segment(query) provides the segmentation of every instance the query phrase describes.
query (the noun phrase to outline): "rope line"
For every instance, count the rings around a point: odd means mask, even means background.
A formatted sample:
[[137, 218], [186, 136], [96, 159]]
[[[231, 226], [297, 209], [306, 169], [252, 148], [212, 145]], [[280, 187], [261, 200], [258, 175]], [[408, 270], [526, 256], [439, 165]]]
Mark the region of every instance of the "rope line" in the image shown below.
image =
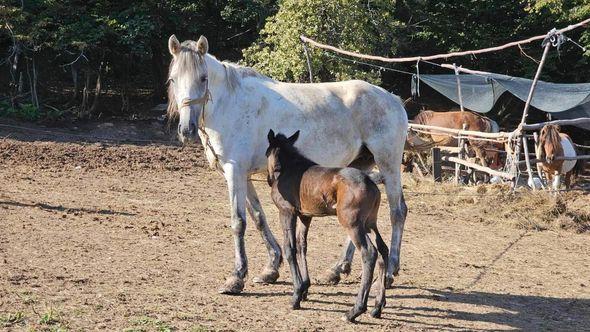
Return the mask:
[[360, 64], [379, 69], [379, 70], [396, 72], [414, 76], [414, 73], [409, 72], [392, 68], [380, 66], [365, 62], [342, 57], [333, 54], [326, 51], [323, 51], [324, 55], [326, 55], [333, 58], [350, 62], [354, 64]]

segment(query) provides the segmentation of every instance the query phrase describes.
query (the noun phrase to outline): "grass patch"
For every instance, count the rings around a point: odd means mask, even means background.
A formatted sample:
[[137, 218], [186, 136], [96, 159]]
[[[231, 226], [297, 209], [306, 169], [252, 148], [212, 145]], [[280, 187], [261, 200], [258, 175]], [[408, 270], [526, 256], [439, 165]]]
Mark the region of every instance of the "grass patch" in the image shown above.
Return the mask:
[[19, 324], [24, 323], [25, 318], [25, 314], [24, 313], [19, 311], [19, 312], [0, 315], [0, 327], [10, 327]]
[[137, 318], [130, 320], [130, 322], [133, 326], [132, 328], [128, 328], [123, 331], [128, 332], [146, 332], [150, 331], [165, 332], [171, 332], [177, 330], [167, 323], [158, 319], [146, 316], [142, 316]]

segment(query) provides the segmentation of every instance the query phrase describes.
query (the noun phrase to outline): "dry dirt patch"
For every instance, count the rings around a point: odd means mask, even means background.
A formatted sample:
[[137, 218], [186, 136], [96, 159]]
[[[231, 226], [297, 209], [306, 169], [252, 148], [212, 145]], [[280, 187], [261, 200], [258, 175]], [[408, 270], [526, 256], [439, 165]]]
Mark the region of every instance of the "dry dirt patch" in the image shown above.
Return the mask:
[[[226, 186], [218, 174], [203, 167], [200, 150], [164, 146], [103, 145], [43, 142], [23, 142], [7, 139], [0, 142], [0, 326], [7, 330], [39, 329], [102, 330], [389, 330], [467, 330], [542, 329], [590, 330], [590, 262], [589, 235], [560, 229], [560, 216], [586, 208], [587, 196], [563, 197], [564, 204], [549, 222], [548, 231], [537, 231], [519, 221], [526, 217], [533, 221], [548, 214], [539, 211], [547, 198], [506, 196], [499, 187], [482, 189], [438, 187], [404, 178], [410, 212], [407, 220], [402, 253], [402, 271], [389, 295], [382, 320], [363, 315], [357, 325], [346, 324], [339, 319], [353, 302], [358, 284], [359, 262], [355, 262], [352, 274], [338, 286], [313, 285], [301, 311], [288, 310], [291, 288], [288, 269], [283, 265], [278, 285], [257, 285], [248, 280], [243, 296], [219, 296], [216, 291], [233, 266], [233, 241], [230, 233]], [[313, 221], [308, 244], [311, 279], [316, 278], [338, 258], [344, 236], [334, 218], [321, 218]], [[267, 256], [256, 228], [249, 226], [246, 239], [251, 277], [263, 269]], [[264, 182], [255, 182], [276, 237], [282, 234]], [[379, 219], [386, 236], [391, 234], [384, 200]], [[530, 215], [517, 215], [515, 207], [528, 207]], [[436, 191], [445, 195], [419, 194]]]

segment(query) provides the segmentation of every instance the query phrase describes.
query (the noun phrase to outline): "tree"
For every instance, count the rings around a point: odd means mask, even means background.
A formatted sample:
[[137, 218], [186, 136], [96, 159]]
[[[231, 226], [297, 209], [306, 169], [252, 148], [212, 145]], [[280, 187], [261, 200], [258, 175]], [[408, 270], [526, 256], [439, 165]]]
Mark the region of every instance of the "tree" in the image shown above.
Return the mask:
[[[391, 14], [395, 9], [395, 3], [390, 1], [320, 0], [287, 0], [280, 2], [278, 13], [268, 19], [260, 34], [260, 39], [253, 45], [243, 51], [245, 62], [273, 78], [285, 81], [302, 82], [308, 80], [306, 62], [299, 36], [303, 34], [345, 49], [366, 53], [393, 54], [397, 47], [395, 35], [401, 25]], [[380, 72], [373, 70], [363, 70], [356, 65], [333, 59], [329, 54], [316, 49], [310, 49], [313, 75], [317, 79], [322, 81], [339, 80], [354, 78], [365, 79], [376, 83], [380, 82]]]

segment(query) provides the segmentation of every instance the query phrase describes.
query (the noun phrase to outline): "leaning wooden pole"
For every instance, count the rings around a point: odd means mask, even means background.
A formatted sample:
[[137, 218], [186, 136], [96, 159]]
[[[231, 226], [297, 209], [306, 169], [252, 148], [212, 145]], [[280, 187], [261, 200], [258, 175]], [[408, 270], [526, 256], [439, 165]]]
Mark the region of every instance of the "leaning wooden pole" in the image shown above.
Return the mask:
[[520, 124], [523, 125], [526, 123], [526, 120], [532, 99], [533, 98], [538, 81], [549, 51], [552, 45], [550, 41], [547, 41], [544, 49], [542, 57], [534, 77], [525, 105], [523, 112], [522, 118]]
[[304, 48], [304, 53], [306, 57], [306, 59], [309, 75], [309, 82], [312, 83], [313, 83], [313, 77], [311, 63], [309, 52], [306, 44], [302, 39], [303, 50]]
[[523, 112], [523, 113], [519, 127], [517, 130], [517, 134], [518, 134], [514, 151], [513, 162], [511, 169], [511, 173], [513, 174], [514, 178], [513, 188], [516, 188], [519, 168], [518, 167], [520, 159], [520, 153], [522, 141], [520, 140], [521, 130], [522, 126], [526, 124], [527, 115], [530, 108], [531, 102], [533, 98], [537, 84], [545, 62], [550, 48], [551, 48], [552, 44], [550, 40], [547, 40], [552, 34], [555, 35], [555, 31], [553, 30], [546, 35], [546, 40], [542, 57], [536, 72], [529, 91]]

